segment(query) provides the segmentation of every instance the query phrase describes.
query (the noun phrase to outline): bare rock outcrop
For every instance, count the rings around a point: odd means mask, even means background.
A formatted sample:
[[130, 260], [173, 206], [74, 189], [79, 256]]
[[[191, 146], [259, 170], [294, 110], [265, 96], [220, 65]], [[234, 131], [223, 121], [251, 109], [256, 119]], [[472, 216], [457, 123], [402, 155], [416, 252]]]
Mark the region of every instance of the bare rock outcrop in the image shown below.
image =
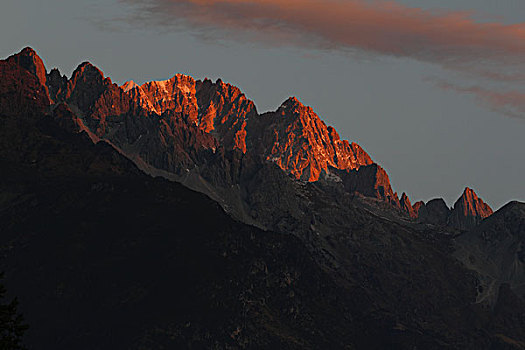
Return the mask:
[[474, 227], [484, 219], [493, 214], [493, 209], [480, 198], [476, 194], [473, 190], [467, 187], [460, 198], [455, 203], [449, 219], [449, 225], [462, 230], [468, 230]]

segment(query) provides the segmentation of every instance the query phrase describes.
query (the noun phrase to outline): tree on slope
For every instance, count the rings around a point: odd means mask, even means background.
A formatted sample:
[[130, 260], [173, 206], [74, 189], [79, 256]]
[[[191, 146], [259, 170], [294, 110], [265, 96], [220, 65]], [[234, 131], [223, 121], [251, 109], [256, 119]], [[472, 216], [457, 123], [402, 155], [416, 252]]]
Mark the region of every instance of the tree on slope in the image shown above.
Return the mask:
[[28, 327], [24, 324], [22, 316], [17, 312], [18, 302], [16, 298], [8, 302], [5, 301], [6, 295], [6, 289], [1, 282], [3, 278], [3, 274], [0, 274], [0, 350], [20, 350], [25, 349], [22, 344], [22, 339], [24, 334]]

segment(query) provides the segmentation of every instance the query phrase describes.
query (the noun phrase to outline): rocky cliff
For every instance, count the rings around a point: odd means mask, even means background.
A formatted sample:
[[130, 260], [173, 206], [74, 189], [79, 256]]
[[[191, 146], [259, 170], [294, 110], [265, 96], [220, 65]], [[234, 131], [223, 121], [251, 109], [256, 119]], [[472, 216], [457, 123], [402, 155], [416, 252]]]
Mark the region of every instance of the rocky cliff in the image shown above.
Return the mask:
[[400, 201], [401, 209], [407, 213], [409, 217], [414, 218], [418, 217], [419, 211], [418, 209], [420, 205], [413, 207], [406, 193], [403, 193], [401, 198]]
[[267, 113], [259, 117], [248, 129], [252, 135], [251, 139], [257, 152], [263, 155], [266, 160], [273, 162], [296, 178], [308, 181], [317, 181], [321, 173], [331, 167], [341, 170], [354, 170], [373, 163], [369, 155], [358, 145], [341, 139], [335, 129], [327, 126], [311, 108], [304, 105], [293, 96], [283, 103], [276, 112]]
[[[159, 170], [182, 176], [186, 168], [206, 167], [202, 159], [211, 157], [199, 153], [220, 148], [226, 152], [237, 151], [259, 161], [273, 163], [297, 179], [308, 181], [317, 181], [321, 173], [331, 167], [339, 170], [350, 171], [374, 164], [371, 158], [359, 145], [341, 139], [335, 129], [326, 125], [310, 107], [306, 107], [295, 98], [287, 99], [277, 111], [259, 115], [253, 103], [237, 88], [220, 80], [213, 82], [209, 80], [196, 81], [191, 77], [179, 74], [166, 81], [152, 81], [139, 86], [133, 82], [128, 82], [119, 88], [97, 68], [88, 63], [82, 63], [66, 83], [56, 69], [46, 76], [52, 101], [67, 103], [82, 116], [83, 123], [100, 139], [105, 139], [118, 147], [131, 158]], [[379, 171], [361, 172], [353, 189], [366, 195], [390, 198], [391, 189], [388, 177], [380, 167], [375, 167]], [[177, 128], [195, 130], [181, 136]], [[191, 139], [190, 134], [200, 135]], [[195, 152], [187, 153], [188, 147]], [[171, 147], [182, 143], [182, 147]], [[370, 178], [363, 177], [370, 172]], [[392, 197], [393, 204], [398, 201]], [[182, 158], [177, 153], [185, 154]]]
[[[412, 204], [405, 193], [400, 200], [393, 190], [387, 173], [357, 144], [342, 140], [334, 128], [326, 125], [313, 110], [292, 97], [287, 100], [274, 112], [259, 114], [254, 104], [236, 87], [219, 80], [213, 82], [208, 79], [197, 81], [189, 76], [178, 74], [168, 80], [148, 82], [140, 85], [130, 81], [118, 87], [97, 68], [88, 62], [80, 64], [69, 79], [53, 68], [47, 75], [43, 62], [32, 49], [28, 48], [11, 57], [2, 64], [24, 68], [24, 74], [33, 74], [41, 86], [39, 94], [47, 96], [36, 100], [55, 107], [64, 102], [73, 113], [70, 127], [86, 131], [95, 142], [102, 140], [110, 143], [144, 170], [154, 175], [160, 175], [180, 181], [211, 196], [220, 202], [236, 208], [239, 217], [245, 216], [241, 207], [249, 206], [242, 197], [242, 177], [255, 171], [262, 166], [273, 164], [297, 180], [315, 182], [321, 178], [343, 182], [345, 191], [385, 201], [412, 219], [439, 225], [448, 225], [465, 231], [492, 213], [491, 209], [468, 187], [450, 212], [443, 201]], [[9, 108], [10, 99], [5, 99], [4, 108]], [[231, 188], [240, 186], [241, 190], [232, 192]]]
[[482, 199], [478, 197], [474, 191], [467, 187], [459, 199], [455, 203], [449, 219], [449, 224], [454, 227], [464, 230], [468, 230], [473, 228], [483, 220], [493, 214], [493, 211], [488, 204], [484, 203]]
[[467, 231], [473, 228], [484, 219], [490, 216], [493, 212], [489, 205], [483, 202], [472, 189], [467, 187], [450, 210], [442, 198], [437, 198], [425, 203], [421, 201], [414, 204], [413, 209], [414, 215], [419, 221], [436, 225], [446, 226], [463, 231]]
[[437, 198], [429, 201], [425, 204], [424, 202], [419, 202], [415, 203], [413, 208], [415, 213], [420, 221], [437, 225], [447, 225], [450, 214], [450, 210], [442, 198]]
[[[518, 284], [494, 282], [491, 288], [501, 293], [494, 304], [483, 298], [487, 287], [484, 272], [472, 262], [489, 261], [490, 255], [476, 253], [467, 239], [465, 254], [453, 258], [450, 248], [468, 234], [461, 234], [455, 241], [433, 225], [424, 225], [361, 205], [355, 193], [399, 211], [411, 202], [405, 194], [400, 202], [391, 188], [386, 172], [376, 163], [357, 166], [358, 160], [368, 159], [354, 149], [355, 164], [339, 150], [306, 149], [299, 154], [294, 141], [285, 150], [293, 155], [286, 171], [259, 149], [268, 150], [275, 140], [257, 142], [257, 124], [246, 121], [246, 151], [221, 140], [221, 126], [236, 119], [226, 112], [203, 128], [201, 115], [194, 117], [189, 98], [182, 96], [186, 108], [150, 111], [128, 93], [137, 87], [131, 84], [121, 89], [88, 64], [79, 67], [74, 83], [53, 70], [47, 76], [52, 105], [36, 73], [13, 60], [2, 62], [0, 126], [0, 246], [5, 247], [1, 263], [11, 289], [20, 297], [21, 307], [31, 324], [30, 345], [60, 349], [115, 348], [155, 349], [160, 348], [332, 348], [519, 349], [525, 338], [520, 317], [524, 312]], [[496, 271], [506, 271], [521, 259], [521, 247], [508, 237], [521, 239], [521, 210], [512, 209], [490, 217], [468, 233], [488, 238], [489, 253], [506, 246], [517, 260], [495, 260]], [[257, 119], [292, 125], [299, 140], [323, 139], [324, 128], [308, 110], [290, 101], [300, 112], [257, 115]], [[163, 176], [188, 172], [200, 176], [209, 194], [216, 193], [223, 210], [211, 200], [176, 183], [145, 175], [134, 164], [152, 171], [169, 164], [174, 168]], [[234, 205], [266, 231], [232, 219]], [[218, 93], [210, 89], [210, 102], [231, 89], [216, 84]], [[310, 163], [320, 167], [319, 180], [310, 182]], [[233, 111], [240, 104], [225, 102], [222, 111]], [[303, 172], [299, 178], [293, 172], [298, 163]], [[181, 82], [173, 80], [174, 90], [181, 89]], [[303, 165], [298, 154], [310, 156]]]
[[480, 293], [479, 300], [486, 300], [495, 303], [498, 298], [498, 288], [503, 283], [507, 284], [519, 297], [525, 297], [525, 203], [515, 202], [509, 203], [466, 233], [455, 239], [458, 247], [456, 254], [466, 265], [479, 273], [483, 288]]

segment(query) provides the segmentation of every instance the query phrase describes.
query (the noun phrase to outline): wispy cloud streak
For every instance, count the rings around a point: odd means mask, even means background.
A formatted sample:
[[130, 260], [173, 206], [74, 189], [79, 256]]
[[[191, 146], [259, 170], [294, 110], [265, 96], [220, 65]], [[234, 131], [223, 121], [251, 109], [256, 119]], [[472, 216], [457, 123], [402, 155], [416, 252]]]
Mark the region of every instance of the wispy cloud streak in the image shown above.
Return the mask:
[[217, 31], [235, 36], [268, 41], [277, 45], [290, 44], [326, 49], [357, 50], [383, 55], [412, 58], [422, 61], [440, 64], [445, 67], [471, 71], [500, 80], [525, 80], [523, 73], [525, 66], [525, 23], [512, 24], [476, 22], [468, 12], [458, 12], [432, 11], [404, 6], [392, 1], [336, 0], [151, 0], [146, 1], [132, 0], [120, 0], [136, 6], [135, 18], [147, 24], [161, 26], [184, 26], [209, 36], [217, 35]]
[[[165, 29], [173, 28], [190, 30], [207, 39], [233, 39], [262, 41], [271, 45], [293, 45], [301, 47], [407, 58], [438, 65], [446, 69], [460, 72], [466, 76], [486, 83], [474, 85], [486, 86], [491, 82], [505, 82], [522, 90], [525, 82], [525, 23], [507, 24], [495, 21], [489, 22], [476, 21], [471, 12], [445, 11], [434, 11], [405, 6], [393, 1], [354, 0], [142, 0], [119, 0], [132, 6], [133, 11], [125, 20], [135, 25], [140, 24]], [[491, 88], [475, 86], [466, 88], [440, 82], [439, 87], [474, 95], [490, 108], [509, 116], [525, 119], [525, 94], [521, 92], [499, 92]]]
[[435, 81], [435, 84], [439, 87], [445, 90], [450, 90], [462, 93], [465, 93], [473, 95], [484, 105], [496, 112], [501, 113], [509, 117], [522, 119], [525, 120], [525, 93], [518, 91], [506, 91], [502, 92], [488, 89], [476, 86], [463, 87], [443, 81]]

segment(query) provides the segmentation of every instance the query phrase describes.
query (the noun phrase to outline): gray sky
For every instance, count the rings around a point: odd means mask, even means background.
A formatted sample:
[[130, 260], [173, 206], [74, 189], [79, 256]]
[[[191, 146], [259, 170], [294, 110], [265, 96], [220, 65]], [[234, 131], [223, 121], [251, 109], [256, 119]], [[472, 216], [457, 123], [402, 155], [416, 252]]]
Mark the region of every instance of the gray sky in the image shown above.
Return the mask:
[[[413, 202], [442, 196], [451, 207], [466, 185], [471, 187], [495, 209], [512, 199], [525, 201], [525, 53], [525, 2], [521, 0], [397, 0], [398, 8], [366, 7], [358, 0], [333, 0], [335, 10], [315, 7], [318, 0], [292, 0], [290, 7], [304, 1], [314, 5], [300, 9], [276, 5], [275, 0], [223, 0], [227, 4], [214, 7], [201, 0], [148, 0], [146, 9], [133, 0], [88, 1], [72, 0], [3, 0], [0, 16], [0, 57], [6, 57], [26, 46], [35, 48], [49, 69], [56, 67], [69, 76], [78, 63], [88, 60], [119, 84], [129, 80], [140, 82], [166, 79], [180, 72], [199, 78], [220, 78], [240, 87], [256, 104], [260, 112], [275, 110], [288, 96], [297, 96], [304, 104], [312, 106], [325, 122], [336, 127], [342, 138], [357, 142], [389, 173], [394, 190], [400, 194], [405, 191]], [[406, 6], [423, 8], [406, 19]], [[456, 11], [471, 11], [468, 24]], [[279, 20], [271, 23], [265, 13]], [[483, 27], [488, 22], [498, 26]], [[439, 13], [449, 13], [444, 19]], [[492, 77], [506, 75], [504, 79]]]

